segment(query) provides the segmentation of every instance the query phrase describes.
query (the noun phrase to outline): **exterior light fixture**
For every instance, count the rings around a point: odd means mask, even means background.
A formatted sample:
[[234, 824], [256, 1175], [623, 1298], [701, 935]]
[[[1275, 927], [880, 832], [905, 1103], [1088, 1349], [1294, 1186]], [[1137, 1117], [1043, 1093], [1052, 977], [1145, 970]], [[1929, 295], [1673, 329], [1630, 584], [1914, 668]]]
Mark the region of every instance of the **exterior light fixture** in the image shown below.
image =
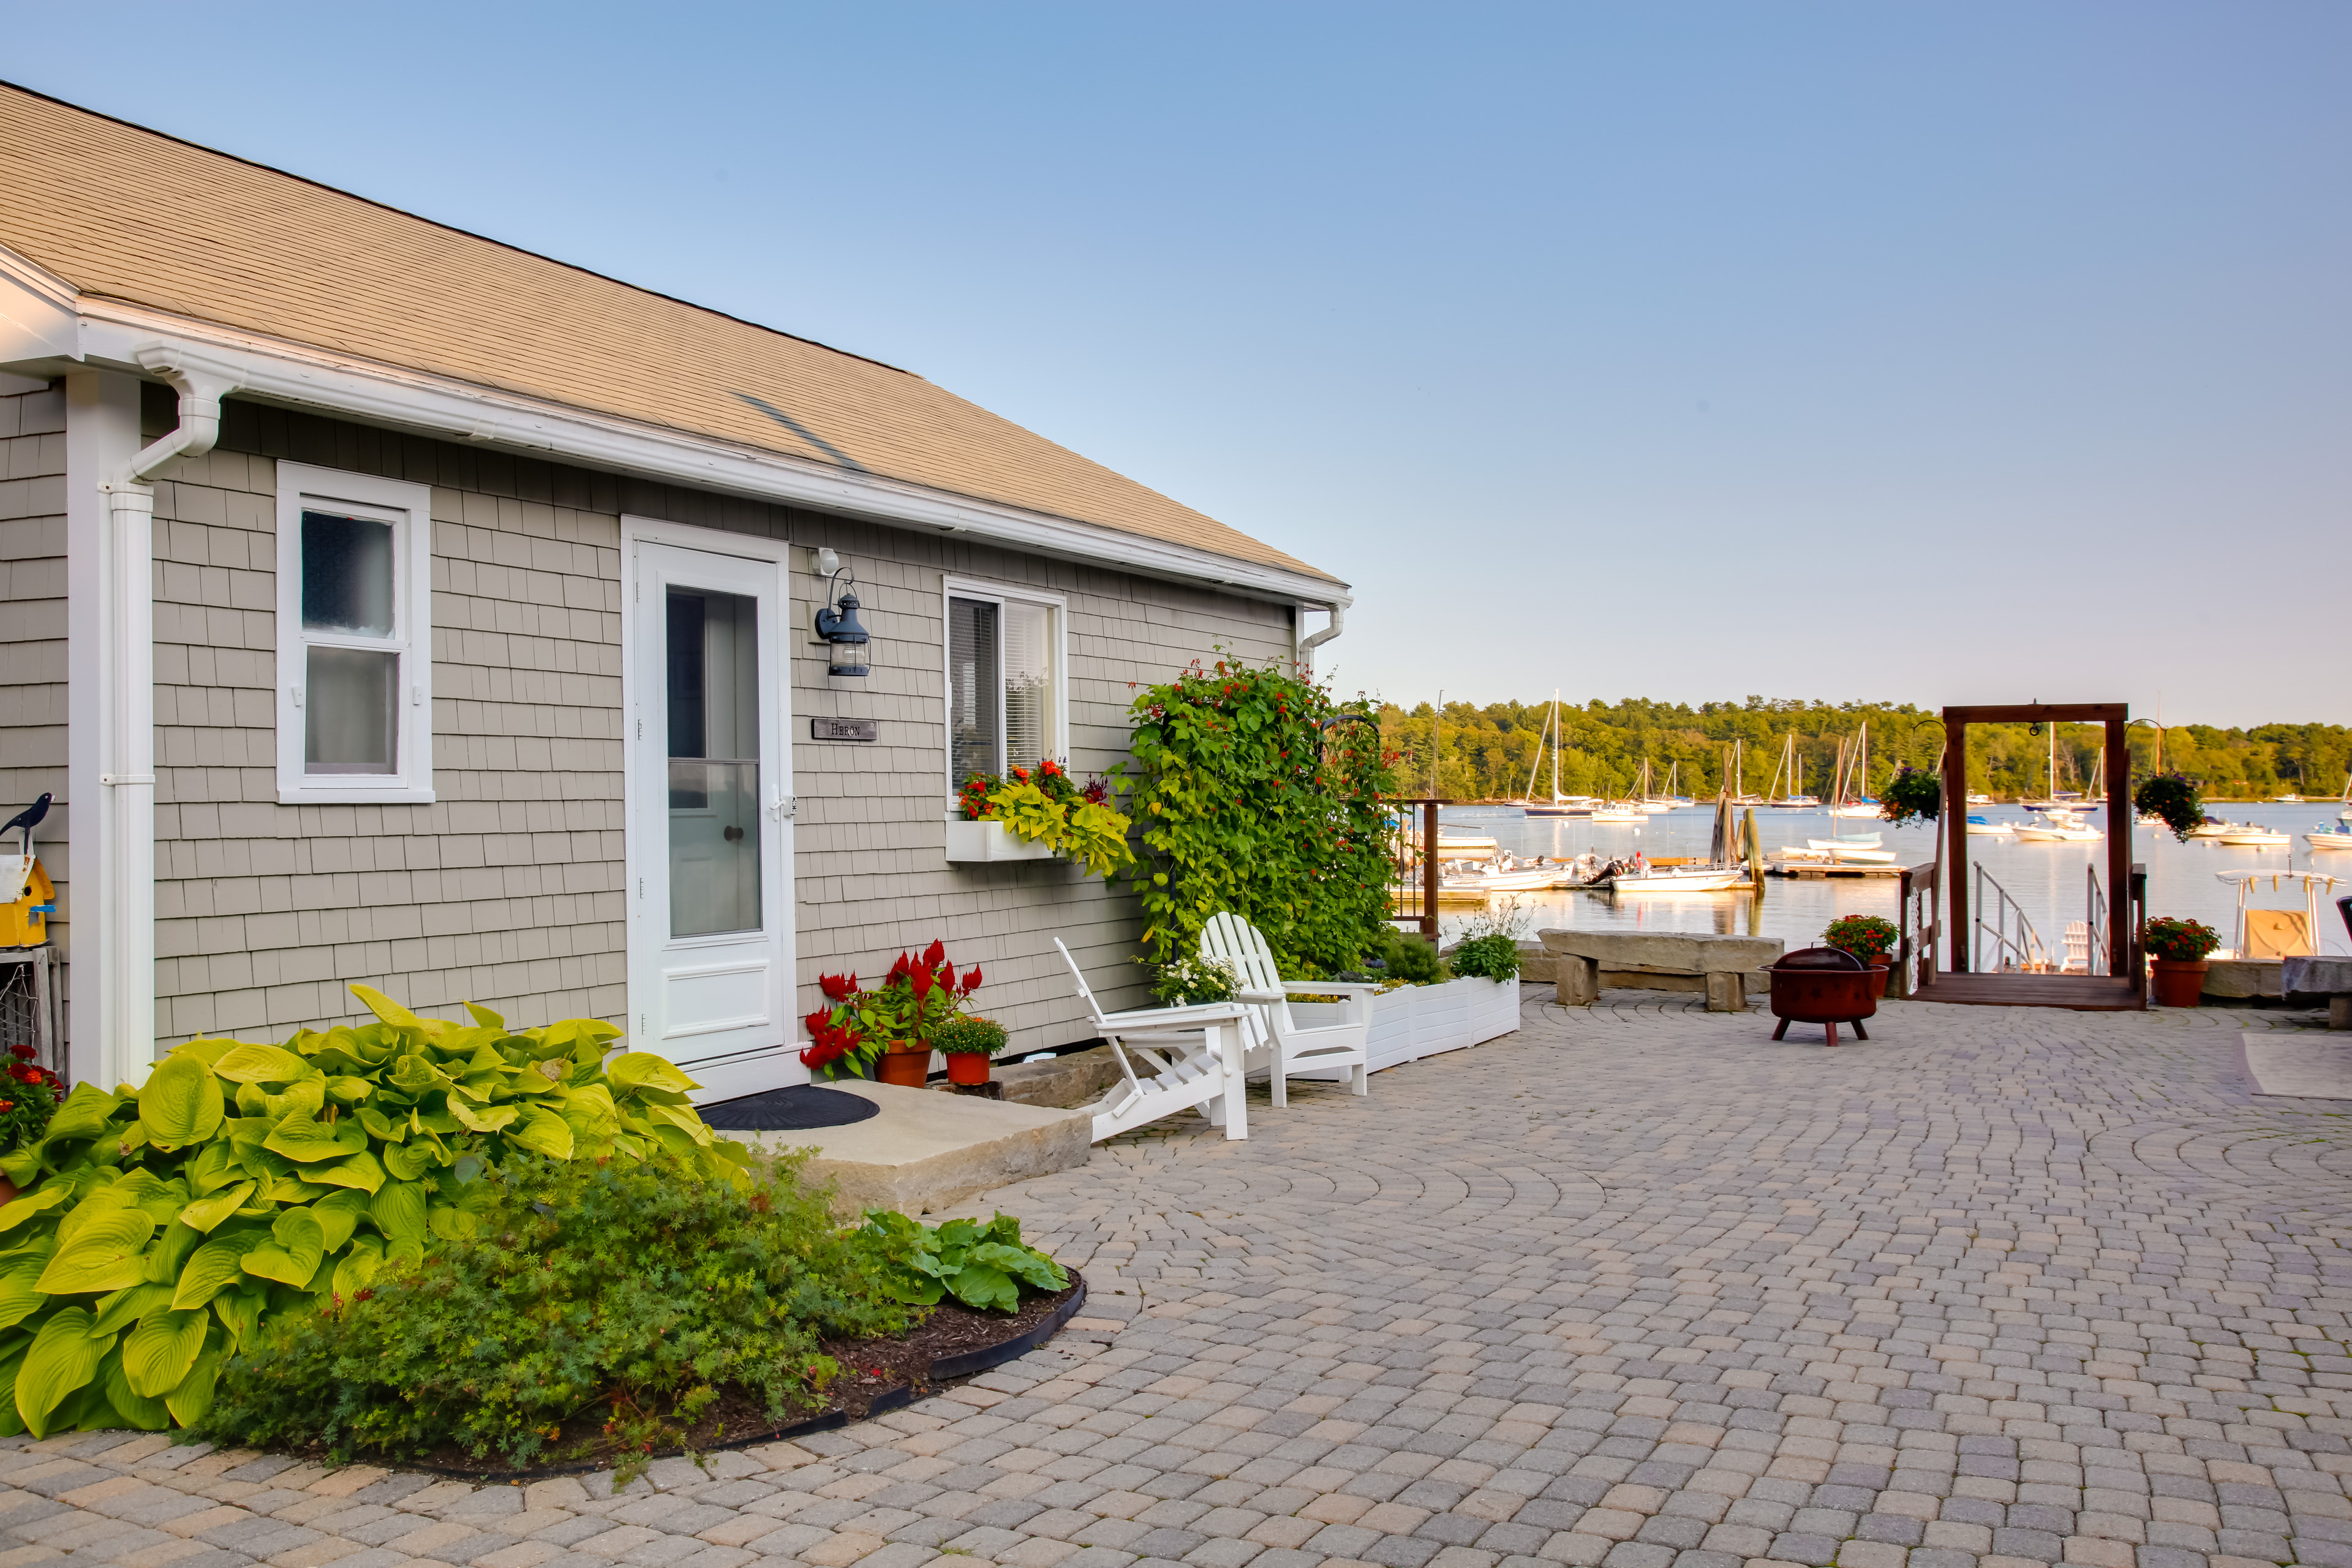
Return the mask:
[[820, 565], [830, 572], [827, 587], [828, 602], [814, 612], [814, 626], [817, 635], [831, 645], [828, 671], [831, 676], [861, 678], [868, 676], [867, 649], [870, 636], [856, 616], [861, 603], [851, 591], [836, 586], [845, 576], [854, 587], [855, 574], [837, 564], [837, 557], [829, 549], [821, 552]]

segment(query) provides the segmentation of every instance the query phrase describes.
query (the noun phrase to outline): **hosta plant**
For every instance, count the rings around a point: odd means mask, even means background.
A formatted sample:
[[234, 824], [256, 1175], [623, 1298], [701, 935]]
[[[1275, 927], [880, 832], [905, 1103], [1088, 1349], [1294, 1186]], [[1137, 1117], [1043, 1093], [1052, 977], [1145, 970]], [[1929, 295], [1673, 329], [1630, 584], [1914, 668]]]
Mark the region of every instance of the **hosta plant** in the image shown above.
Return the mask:
[[472, 1024], [421, 1018], [368, 987], [352, 987], [380, 1022], [298, 1034], [284, 1046], [203, 1038], [175, 1047], [137, 1091], [78, 1085], [38, 1140], [0, 1159], [24, 1195], [0, 1208], [0, 1432], [190, 1426], [209, 1407], [221, 1360], [252, 1342], [265, 1320], [360, 1291], [389, 1263], [419, 1260], [449, 1238], [469, 1235], [490, 1190], [481, 1173], [516, 1154], [638, 1158], [664, 1150], [713, 1179], [736, 1179], [747, 1156], [740, 1145], [717, 1141], [687, 1101], [694, 1084], [663, 1058], [638, 1052], [604, 1060], [616, 1028], [591, 1019], [516, 1030], [487, 1008], [471, 1007]]
[[887, 1261], [882, 1288], [898, 1300], [919, 1305], [935, 1305], [950, 1295], [973, 1310], [1016, 1310], [1024, 1284], [1037, 1292], [1057, 1292], [1069, 1287], [1067, 1276], [1049, 1257], [1022, 1243], [1018, 1219], [998, 1212], [988, 1224], [960, 1218], [933, 1228], [896, 1212], [869, 1211], [859, 1237]]

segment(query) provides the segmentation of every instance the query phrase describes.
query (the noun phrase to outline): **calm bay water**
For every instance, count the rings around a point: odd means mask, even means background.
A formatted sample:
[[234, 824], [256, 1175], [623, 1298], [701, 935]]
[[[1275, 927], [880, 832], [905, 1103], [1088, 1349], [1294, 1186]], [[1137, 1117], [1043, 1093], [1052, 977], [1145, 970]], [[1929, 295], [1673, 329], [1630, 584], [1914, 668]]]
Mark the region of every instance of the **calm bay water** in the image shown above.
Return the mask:
[[[1795, 879], [1767, 877], [1764, 892], [1619, 897], [1612, 893], [1560, 890], [1520, 895], [1536, 928], [1675, 931], [1779, 937], [1791, 948], [1812, 944], [1831, 921], [1851, 913], [1896, 917], [1899, 882], [1895, 879]], [[2148, 868], [2148, 912], [2199, 919], [2221, 932], [2225, 946], [2233, 943], [2238, 891], [2215, 875], [2227, 870], [2314, 870], [2340, 879], [2321, 903], [2322, 948], [2332, 954], [2352, 951], [2333, 898], [2352, 894], [2352, 851], [2312, 851], [2302, 834], [2336, 826], [2336, 802], [2298, 805], [2214, 805], [2208, 810], [2230, 821], [2256, 823], [2294, 835], [2293, 849], [2230, 848], [2204, 839], [2179, 844], [2168, 831], [2133, 828], [2132, 858]], [[1446, 826], [1487, 832], [1516, 856], [1565, 858], [1586, 852], [1624, 857], [1638, 847], [1650, 857], [1706, 855], [1714, 823], [1710, 804], [1651, 817], [1644, 825], [1597, 825], [1585, 818], [1528, 817], [1514, 807], [1447, 807], [1442, 813]], [[1979, 836], [1969, 841], [1970, 867], [1981, 865], [2024, 910], [2046, 945], [2057, 949], [2065, 923], [2085, 918], [2087, 867], [2105, 877], [2107, 843], [2023, 843]], [[1936, 826], [1838, 819], [1848, 836], [1876, 831], [1903, 865], [1927, 864], [1936, 858]], [[1832, 836], [1834, 824], [1825, 812], [1779, 812], [1759, 807], [1756, 819], [1765, 850]], [[2282, 884], [2274, 892], [2266, 880], [2248, 901], [2262, 907], [2303, 908], [2301, 884]], [[1477, 912], [1472, 905], [1442, 908], [1441, 927], [1450, 942]], [[2026, 821], [2032, 814], [1995, 805], [1976, 810], [1990, 821]], [[2104, 809], [2092, 815], [2094, 825], [2111, 830]]]

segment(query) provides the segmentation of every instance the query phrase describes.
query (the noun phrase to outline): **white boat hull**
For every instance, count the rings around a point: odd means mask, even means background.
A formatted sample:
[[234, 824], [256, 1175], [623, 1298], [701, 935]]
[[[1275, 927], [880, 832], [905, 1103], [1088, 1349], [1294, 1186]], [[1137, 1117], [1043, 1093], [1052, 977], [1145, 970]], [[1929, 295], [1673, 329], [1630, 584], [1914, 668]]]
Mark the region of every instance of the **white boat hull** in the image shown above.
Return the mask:
[[1841, 847], [1824, 847], [1817, 843], [1815, 847], [1808, 849], [1790, 848], [1782, 851], [1782, 859], [1797, 863], [1816, 864], [1887, 865], [1895, 863], [1898, 858], [1896, 851], [1851, 845]]
[[1836, 818], [1857, 819], [1874, 819], [1883, 817], [1882, 808], [1875, 805], [1852, 804], [1831, 808], [1829, 815]]
[[1609, 885], [1617, 892], [1633, 894], [1677, 893], [1701, 893], [1726, 890], [1745, 885], [1748, 875], [1741, 870], [1705, 870], [1664, 868], [1616, 877]]
[[2105, 836], [2101, 830], [2087, 828], [2063, 828], [2044, 826], [2019, 826], [2013, 833], [2019, 842], [2091, 842], [2102, 839]]
[[1866, 836], [1853, 836], [1850, 837], [1837, 837], [1828, 840], [1808, 839], [1808, 847], [1813, 849], [1828, 851], [1875, 849], [1883, 846], [1883, 835], [1873, 834]]
[[2016, 832], [2015, 825], [2006, 823], [1990, 824], [1970, 823], [1967, 825], [1967, 833], [1970, 836], [2009, 837]]
[[1638, 810], [1625, 812], [1609, 811], [1594, 811], [1589, 819], [1596, 824], [1639, 824], [1647, 821], [1647, 815]]
[[2352, 851], [2352, 832], [2328, 832], [2324, 831], [2305, 834], [2306, 842], [2315, 849]]
[[2219, 835], [2219, 842], [2230, 847], [2272, 847], [2292, 845], [2292, 839], [2289, 835], [2263, 830]]

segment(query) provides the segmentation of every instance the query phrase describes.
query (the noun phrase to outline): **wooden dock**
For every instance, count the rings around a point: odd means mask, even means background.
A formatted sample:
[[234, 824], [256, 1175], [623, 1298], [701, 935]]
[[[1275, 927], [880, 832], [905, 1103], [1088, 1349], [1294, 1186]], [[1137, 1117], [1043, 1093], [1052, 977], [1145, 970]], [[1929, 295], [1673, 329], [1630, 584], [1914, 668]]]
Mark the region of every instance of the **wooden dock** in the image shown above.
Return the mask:
[[1897, 865], [1793, 862], [1773, 862], [1766, 867], [1768, 876], [1805, 879], [1874, 878], [1900, 878], [1909, 868]]

